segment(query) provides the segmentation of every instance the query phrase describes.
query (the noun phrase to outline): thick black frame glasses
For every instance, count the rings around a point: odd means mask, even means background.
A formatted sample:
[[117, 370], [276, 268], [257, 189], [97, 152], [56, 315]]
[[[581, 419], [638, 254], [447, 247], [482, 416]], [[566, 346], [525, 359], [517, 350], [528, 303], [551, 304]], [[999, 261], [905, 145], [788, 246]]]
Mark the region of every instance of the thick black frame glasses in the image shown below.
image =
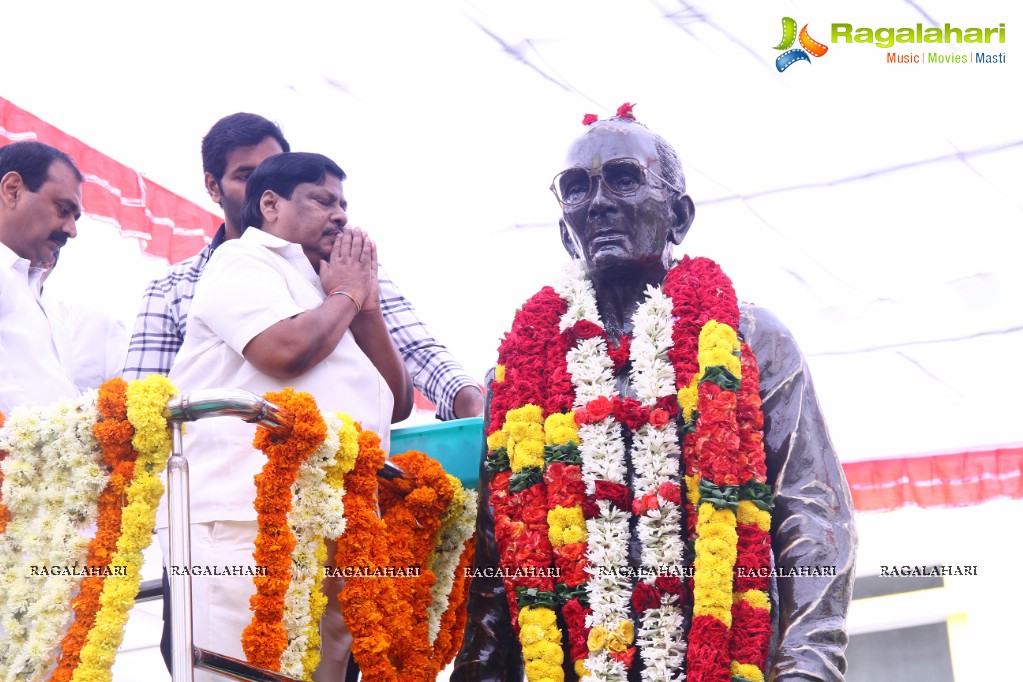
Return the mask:
[[[634, 195], [645, 186], [661, 189], [666, 188], [682, 191], [634, 158], [618, 158], [607, 161], [598, 168], [590, 169], [574, 167], [562, 171], [555, 176], [550, 188], [552, 192], [563, 207], [576, 207], [591, 199], [595, 195], [597, 184], [593, 179], [598, 178], [605, 190], [613, 195], [625, 197]], [[662, 184], [656, 184], [650, 181], [651, 176]]]

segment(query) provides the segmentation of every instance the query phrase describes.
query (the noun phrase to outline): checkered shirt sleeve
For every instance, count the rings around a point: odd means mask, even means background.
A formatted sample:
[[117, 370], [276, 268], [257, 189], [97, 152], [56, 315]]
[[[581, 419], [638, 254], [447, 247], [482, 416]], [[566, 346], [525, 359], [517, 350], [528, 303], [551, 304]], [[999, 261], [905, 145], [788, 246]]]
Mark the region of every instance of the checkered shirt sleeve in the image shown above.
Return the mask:
[[384, 270], [380, 268], [378, 280], [382, 312], [392, 340], [403, 359], [415, 386], [432, 402], [437, 406], [437, 418], [444, 420], [454, 419], [454, 397], [463, 387], [479, 385], [454, 358], [448, 349], [434, 338], [425, 324], [421, 321], [412, 305], [400, 292]]
[[167, 275], [151, 282], [144, 294], [131, 338], [122, 375], [125, 380], [140, 379], [152, 374], [168, 374], [175, 356], [183, 342], [187, 313], [195, 292], [196, 284], [213, 250], [213, 246], [209, 245], [195, 256], [171, 267]]

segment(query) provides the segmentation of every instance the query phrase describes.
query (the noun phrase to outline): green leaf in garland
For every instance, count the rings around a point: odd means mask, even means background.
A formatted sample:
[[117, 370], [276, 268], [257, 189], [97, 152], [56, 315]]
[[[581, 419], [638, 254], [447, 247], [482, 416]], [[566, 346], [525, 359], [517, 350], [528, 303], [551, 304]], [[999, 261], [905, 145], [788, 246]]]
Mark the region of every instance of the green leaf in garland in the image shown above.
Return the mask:
[[582, 465], [582, 459], [578, 445], [571, 441], [570, 443], [561, 445], [546, 445], [544, 449], [544, 456], [547, 464], [556, 463], [561, 463], [573, 465]]
[[752, 480], [740, 488], [740, 499], [750, 501], [759, 509], [763, 511], [772, 511], [774, 504], [771, 487], [767, 484]]
[[520, 492], [543, 481], [543, 471], [537, 467], [527, 467], [513, 474], [509, 481], [509, 490], [513, 492]]
[[501, 447], [490, 452], [487, 457], [484, 464], [487, 472], [492, 476], [496, 474], [510, 469], [510, 460], [506, 447]]
[[683, 420], [685, 418], [680, 418], [679, 436], [680, 440], [686, 435], [690, 433], [694, 433], [696, 430], [696, 425], [699, 418], [699, 410], [693, 410], [690, 421]]
[[579, 603], [585, 608], [589, 608], [589, 603], [587, 594], [585, 584], [580, 585], [573, 588], [568, 586], [563, 583], [559, 583], [555, 585], [555, 592], [559, 605], [563, 606], [573, 599], [578, 599]]
[[720, 487], [705, 479], [701, 479], [698, 486], [700, 496], [699, 500], [700, 504], [707, 502], [712, 504], [718, 509], [730, 509], [734, 511], [738, 509], [739, 497], [739, 490], [738, 486], [722, 486]]
[[740, 380], [722, 366], [714, 366], [706, 369], [704, 374], [699, 383], [712, 382], [716, 384], [724, 390], [732, 391], [734, 392], [738, 391], [741, 384]]
[[537, 588], [516, 587], [516, 597], [519, 608], [530, 607], [545, 607], [554, 610], [556, 607], [556, 596], [554, 592], [542, 591]]

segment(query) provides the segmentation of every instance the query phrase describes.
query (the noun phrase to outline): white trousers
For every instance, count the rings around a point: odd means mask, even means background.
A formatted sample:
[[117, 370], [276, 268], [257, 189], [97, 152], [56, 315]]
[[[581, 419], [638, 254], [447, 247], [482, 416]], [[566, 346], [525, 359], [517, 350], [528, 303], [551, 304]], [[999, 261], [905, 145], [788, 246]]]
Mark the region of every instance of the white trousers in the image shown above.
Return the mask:
[[[256, 592], [252, 576], [210, 575], [193, 575], [191, 579], [193, 638], [195, 646], [245, 661], [245, 656], [241, 643], [242, 631], [251, 623], [250, 597]], [[191, 524], [191, 566], [195, 569], [256, 566], [252, 555], [258, 528], [255, 521], [215, 521]], [[344, 582], [339, 578], [326, 578], [322, 589], [328, 598], [326, 611], [320, 623], [321, 643], [321, 663], [313, 676], [314, 682], [344, 682], [352, 638], [342, 619], [337, 596]], [[224, 677], [202, 670], [195, 670], [195, 682], [223, 682]], [[165, 563], [169, 566], [167, 529], [160, 529], [158, 533]], [[328, 556], [333, 557], [333, 543], [328, 543]], [[170, 576], [174, 576], [174, 567], [169, 567]]]

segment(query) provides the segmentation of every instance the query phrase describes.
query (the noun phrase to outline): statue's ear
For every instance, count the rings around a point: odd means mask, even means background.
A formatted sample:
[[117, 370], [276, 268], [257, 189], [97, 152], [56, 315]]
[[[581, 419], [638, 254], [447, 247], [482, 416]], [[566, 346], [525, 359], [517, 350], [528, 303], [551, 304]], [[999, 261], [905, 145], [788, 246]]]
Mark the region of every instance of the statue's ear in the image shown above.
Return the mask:
[[681, 244], [687, 233], [694, 219], [695, 213], [695, 206], [688, 194], [681, 194], [674, 197], [672, 203], [672, 207], [675, 217], [675, 222], [672, 228], [671, 237], [672, 244]]
[[572, 259], [578, 259], [580, 256], [580, 250], [574, 237], [568, 228], [564, 219], [559, 220], [560, 233], [562, 242], [565, 249]]

